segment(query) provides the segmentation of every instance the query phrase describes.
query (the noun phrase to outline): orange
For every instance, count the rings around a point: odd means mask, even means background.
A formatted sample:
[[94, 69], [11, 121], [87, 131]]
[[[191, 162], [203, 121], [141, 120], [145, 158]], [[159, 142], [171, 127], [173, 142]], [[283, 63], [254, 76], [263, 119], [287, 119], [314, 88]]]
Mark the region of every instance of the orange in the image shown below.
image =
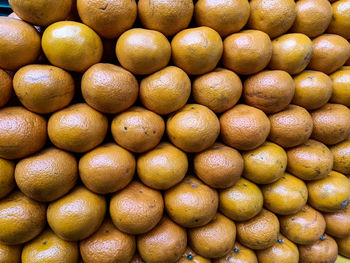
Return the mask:
[[298, 0], [295, 5], [296, 13], [296, 18], [293, 25], [291, 29], [292, 32], [301, 33], [305, 34], [309, 37], [315, 37], [323, 33], [327, 28], [332, 18], [332, 9], [331, 5], [328, 0]]
[[165, 192], [164, 197], [165, 206], [167, 213], [174, 222], [184, 227], [199, 227], [208, 224], [214, 217], [218, 208], [218, 196], [217, 192], [193, 176], [187, 176], [183, 181]]
[[103, 0], [77, 0], [77, 9], [80, 17], [83, 23], [87, 25], [97, 32], [101, 37], [109, 39], [116, 38], [125, 31], [132, 27], [136, 19], [137, 15], [137, 5], [135, 0], [119, 0], [115, 1]]
[[221, 138], [224, 142], [230, 146], [240, 150], [251, 150], [258, 147], [264, 143], [270, 131], [270, 122], [268, 118], [264, 112], [256, 108], [244, 104], [240, 104], [235, 106], [221, 115], [220, 119], [221, 133]]
[[212, 146], [218, 137], [220, 130], [220, 123], [215, 113], [205, 106], [198, 104], [186, 104], [183, 108], [169, 116], [166, 126], [169, 139], [174, 145], [186, 152], [200, 152]]
[[136, 244], [135, 237], [124, 233], [115, 228], [115, 227], [109, 218], [104, 220], [104, 221], [98, 231], [91, 236], [84, 240], [80, 242], [80, 248], [81, 256], [85, 263], [108, 262], [113, 262], [117, 263], [130, 262], [131, 259], [136, 249]]
[[333, 156], [331, 151], [323, 144], [317, 141], [311, 139], [303, 144], [296, 147], [292, 148], [287, 151], [288, 162], [287, 171], [303, 180], [316, 180], [321, 179], [327, 177], [333, 166]]
[[142, 75], [153, 73], [165, 67], [169, 62], [171, 55], [171, 47], [169, 42], [163, 34], [157, 31], [139, 28], [133, 28], [123, 33], [119, 38], [116, 45], [116, 53], [119, 63], [126, 69], [135, 74]]
[[350, 32], [349, 34], [350, 26], [350, 21], [349, 23], [350, 17], [349, 13], [350, 11], [350, 1], [348, 0], [341, 0], [336, 2], [332, 3], [332, 19], [327, 30], [327, 32], [339, 35], [349, 40], [350, 36]]
[[345, 257], [350, 258], [350, 236], [347, 236], [347, 237], [340, 239], [336, 239], [337, 245], [338, 245], [339, 253], [339, 254], [344, 256]]
[[258, 263], [258, 261], [254, 251], [242, 245], [236, 241], [234, 246], [232, 250], [228, 254], [221, 258], [214, 259], [212, 262], [215, 263]]
[[44, 229], [46, 222], [46, 205], [33, 200], [26, 196], [20, 191], [16, 190], [6, 197], [0, 200], [0, 242], [4, 245], [15, 245], [22, 244], [29, 241], [38, 235]]
[[244, 87], [243, 91], [245, 102], [249, 105], [257, 108], [267, 113], [274, 113], [282, 110], [287, 107], [292, 100], [294, 95], [295, 90], [295, 86], [294, 82], [292, 78], [287, 72], [280, 70], [267, 70], [258, 73], [247, 78], [244, 83]]
[[206, 106], [210, 109], [216, 113], [221, 113], [227, 110], [236, 104], [240, 98], [242, 93], [242, 83], [239, 77], [233, 72], [229, 70], [221, 68], [216, 68], [214, 71], [204, 74], [198, 77], [193, 81], [192, 88], [192, 95], [194, 100], [199, 104]]
[[3, 263], [21, 263], [21, 256], [22, 246], [18, 245], [16, 246], [10, 245], [6, 245], [0, 244], [0, 262]]
[[213, 146], [206, 150], [195, 155], [194, 158], [194, 170], [196, 175], [208, 185], [214, 188], [226, 188], [230, 187], [236, 183], [240, 178], [243, 171], [244, 166], [243, 159], [240, 153], [235, 149], [218, 142], [215, 142]]
[[54, 112], [67, 106], [73, 98], [75, 91], [75, 85], [72, 76], [67, 72], [57, 67], [48, 65], [30, 65], [23, 67], [17, 71], [13, 79], [13, 87], [17, 97], [26, 108], [36, 113], [43, 114]]
[[258, 184], [267, 184], [272, 183], [276, 181], [284, 175], [285, 170], [287, 166], [287, 157], [286, 153], [283, 148], [274, 143], [266, 142], [254, 150], [244, 151], [242, 155], [244, 160], [244, 171], [243, 176], [248, 179]]
[[30, 64], [35, 62], [38, 57], [40, 53], [40, 37], [38, 33], [34, 27], [20, 20], [14, 18], [0, 17], [0, 25], [1, 29], [0, 36], [0, 68], [8, 70], [14, 71], [25, 65]]
[[1, 69], [0, 70], [0, 93], [2, 94], [0, 98], [0, 107], [5, 106], [10, 99], [12, 95], [12, 79], [10, 75], [5, 71]]
[[333, 170], [337, 171], [344, 174], [345, 175], [349, 176], [350, 174], [350, 166], [348, 165], [350, 161], [350, 142], [349, 137], [348, 139], [342, 142], [331, 147], [330, 148], [331, 152], [333, 153], [334, 161]]
[[260, 30], [268, 34], [272, 39], [288, 31], [293, 24], [296, 17], [295, 3], [294, 0], [276, 0], [272, 1], [250, 0], [250, 6], [251, 10], [250, 15], [248, 22], [248, 28]]
[[218, 213], [213, 220], [209, 223], [203, 226], [189, 229], [188, 232], [189, 245], [195, 252], [204, 257], [209, 258], [218, 258], [222, 257], [231, 251], [234, 245], [236, 237], [236, 228], [235, 223], [223, 215]]
[[18, 159], [32, 154], [40, 150], [45, 145], [47, 137], [47, 122], [43, 117], [29, 111], [22, 107], [8, 107], [0, 110], [0, 157], [7, 159]]
[[164, 120], [157, 114], [142, 107], [134, 106], [116, 116], [115, 116], [112, 122], [111, 127], [112, 134], [115, 141], [121, 146], [132, 152], [144, 152], [150, 150], [156, 146], [160, 141], [163, 135], [165, 128]]
[[300, 211], [294, 214], [285, 216], [281, 216], [279, 219], [281, 226], [281, 233], [293, 242], [302, 245], [308, 245], [313, 243], [317, 241], [323, 234], [326, 228], [326, 224], [324, 219], [321, 213], [309, 206], [305, 205]]
[[76, 186], [71, 192], [59, 199], [49, 204], [47, 211], [47, 221], [50, 227], [55, 233], [56, 235], [65, 240], [70, 241], [74, 241], [81, 240], [86, 238], [98, 230], [104, 219], [106, 211], [106, 202], [105, 197], [96, 194], [81, 186]]
[[145, 234], [137, 236], [137, 245], [138, 251], [143, 259], [148, 263], [175, 262], [179, 259], [185, 251], [187, 242], [186, 230], [173, 222], [165, 216], [154, 229]]
[[308, 68], [314, 70], [321, 71], [327, 74], [333, 73], [335, 71], [345, 64], [348, 59], [350, 55], [350, 45], [348, 41], [342, 37], [338, 35], [332, 34], [325, 34], [317, 37], [312, 40], [313, 44], [313, 52]]
[[272, 141], [284, 147], [293, 147], [305, 143], [310, 137], [313, 130], [313, 122], [311, 116], [307, 110], [299, 106], [290, 104], [287, 108], [282, 111], [273, 114], [269, 116], [270, 121], [271, 125], [271, 130], [268, 138]]
[[219, 33], [223, 37], [239, 31], [244, 27], [248, 20], [250, 12], [250, 8], [248, 0], [230, 0], [226, 1], [216, 0], [215, 1], [209, 0], [198, 0], [195, 6], [195, 21], [198, 26], [207, 26], [213, 29]]
[[149, 76], [143, 79], [140, 84], [140, 99], [144, 106], [154, 112], [163, 115], [168, 114], [175, 111], [179, 109], [185, 105], [190, 96], [191, 90], [191, 81], [185, 72], [181, 69], [177, 67], [173, 66], [169, 66], [156, 72]]
[[332, 95], [332, 81], [329, 76], [322, 72], [309, 70], [305, 70], [299, 74], [294, 77], [295, 87], [295, 93], [293, 98], [292, 103], [300, 106], [308, 110], [314, 110], [321, 107], [326, 104]]
[[172, 40], [171, 44], [172, 52], [172, 60], [174, 64], [184, 70], [187, 74], [198, 75], [212, 71], [218, 63], [223, 53], [223, 43], [219, 34], [214, 30], [205, 26], [200, 26], [202, 27], [191, 28], [183, 30], [176, 34]]
[[133, 234], [140, 234], [145, 233], [154, 228], [161, 219], [163, 215], [163, 209], [164, 207], [163, 198], [160, 192], [150, 188], [137, 181], [132, 181], [127, 187], [113, 195], [110, 201], [110, 207], [109, 209], [112, 220], [115, 226], [120, 230], [126, 233]]
[[26, 244], [23, 249], [21, 259], [22, 257], [22, 263], [30, 263], [53, 262], [66, 262], [77, 263], [79, 258], [79, 253], [78, 244], [75, 242], [71, 242], [63, 240], [60, 238], [48, 228], [37, 237]]
[[32, 199], [43, 202], [50, 202], [56, 200], [70, 191], [74, 186], [78, 178], [78, 171], [77, 162], [74, 156], [71, 154], [55, 148], [46, 148], [40, 152], [27, 158], [22, 159], [17, 163], [15, 171], [15, 178], [17, 185], [22, 192]]
[[239, 242], [248, 248], [260, 250], [261, 249], [266, 249], [270, 247], [275, 243], [277, 239], [279, 234], [280, 226], [277, 216], [265, 209], [262, 209], [260, 213], [256, 216], [247, 221], [237, 223], [237, 237]]
[[81, 23], [70, 21], [62, 21], [52, 24], [46, 28], [42, 37], [42, 48], [45, 55], [52, 65], [71, 71], [83, 72], [92, 65], [99, 62], [102, 58], [103, 48], [101, 39], [91, 28]]
[[188, 247], [185, 251], [184, 253], [178, 261], [175, 262], [178, 263], [192, 263], [190, 262], [199, 263], [211, 263], [211, 260], [203, 257], [194, 252], [191, 248]]
[[241, 177], [236, 183], [236, 184], [226, 189], [220, 190], [219, 195], [219, 204], [220, 212], [233, 220], [238, 221], [245, 221], [250, 219], [256, 216], [261, 210], [263, 206], [263, 196], [261, 191], [259, 187], [253, 183]]
[[329, 103], [317, 110], [312, 112], [311, 114], [313, 121], [313, 130], [311, 138], [330, 145], [336, 144], [346, 139], [350, 134], [350, 109], [344, 105], [338, 104], [331, 104]]
[[268, 35], [262, 31], [256, 30], [245, 30], [226, 37], [223, 43], [223, 51], [222, 62], [225, 67], [239, 74], [247, 75], [256, 73], [264, 69], [268, 64], [271, 58], [272, 54], [272, 44], [270, 39]]
[[48, 123], [48, 134], [51, 141], [55, 146], [64, 150], [75, 152], [85, 152], [91, 150], [103, 141], [107, 133], [108, 125], [107, 117], [84, 103], [80, 103], [71, 105], [68, 107], [56, 112], [50, 116]]
[[145, 28], [152, 29], [158, 31], [162, 33], [166, 36], [170, 36], [175, 34], [181, 30], [187, 28], [191, 20], [194, 8], [193, 1], [191, 0], [174, 1], [170, 0], [138, 0], [138, 16], [142, 24]]
[[333, 237], [340, 238], [344, 238], [348, 236], [350, 236], [350, 206], [348, 205], [343, 209], [339, 210], [335, 212], [329, 213], [323, 213], [324, 218], [326, 222], [326, 233], [333, 236]]
[[342, 104], [346, 106], [350, 107], [350, 70], [348, 69], [341, 68], [341, 69], [337, 71], [330, 75], [330, 77], [333, 83], [333, 90], [332, 95], [330, 99], [331, 102], [336, 103]]
[[92, 150], [81, 157], [79, 163], [79, 174], [84, 185], [92, 191], [99, 194], [106, 194], [115, 192], [127, 186], [134, 176], [136, 165], [135, 157], [128, 151], [114, 143], [106, 143]]
[[304, 34], [296, 33], [292, 33], [290, 34], [285, 34], [277, 38], [272, 41], [272, 56], [268, 68], [273, 69], [283, 70], [291, 74], [298, 74], [306, 68], [310, 61], [313, 52], [313, 48], [311, 39]]
[[294, 214], [301, 210], [305, 205], [308, 199], [308, 189], [303, 181], [287, 173], [285, 173], [279, 180], [271, 184], [261, 186], [261, 190], [263, 194], [264, 200], [264, 206], [271, 211], [277, 214], [282, 215], [287, 215]]
[[16, 185], [14, 178], [15, 163], [11, 161], [4, 159], [0, 158], [0, 199], [5, 197], [5, 196], [11, 192]]
[[164, 190], [168, 189], [173, 186], [180, 182], [185, 176], [188, 169], [188, 160], [186, 154], [171, 144], [167, 142], [161, 142], [157, 147], [150, 151], [139, 156], [137, 162], [137, 172], [138, 176], [143, 183], [148, 186], [155, 189]]
[[85, 101], [92, 107], [101, 112], [112, 114], [114, 114], [125, 110], [134, 104], [138, 96], [139, 86], [135, 77], [129, 72], [121, 67], [106, 63], [99, 63], [90, 67], [84, 74], [81, 81], [81, 90]]

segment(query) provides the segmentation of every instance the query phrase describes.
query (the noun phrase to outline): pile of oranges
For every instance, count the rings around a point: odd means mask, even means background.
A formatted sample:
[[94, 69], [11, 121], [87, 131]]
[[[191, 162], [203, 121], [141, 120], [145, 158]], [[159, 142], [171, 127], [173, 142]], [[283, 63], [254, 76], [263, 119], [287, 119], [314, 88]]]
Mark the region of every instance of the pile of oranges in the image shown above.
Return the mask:
[[14, 13], [0, 19], [0, 263], [78, 262], [93, 263], [242, 263], [318, 263], [349, 262], [350, 254], [350, 45], [350, 0], [137, 0], [41, 0], [33, 1], [9, 0]]

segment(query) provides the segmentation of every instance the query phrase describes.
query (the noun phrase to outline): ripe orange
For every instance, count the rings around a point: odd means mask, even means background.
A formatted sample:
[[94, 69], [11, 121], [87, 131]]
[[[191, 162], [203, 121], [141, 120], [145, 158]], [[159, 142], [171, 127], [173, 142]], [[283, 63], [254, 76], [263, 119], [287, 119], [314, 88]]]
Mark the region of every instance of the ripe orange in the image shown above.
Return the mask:
[[1, 69], [0, 70], [0, 93], [2, 94], [0, 98], [0, 107], [3, 107], [10, 99], [12, 95], [13, 90], [12, 89], [12, 79], [10, 75], [5, 71]]

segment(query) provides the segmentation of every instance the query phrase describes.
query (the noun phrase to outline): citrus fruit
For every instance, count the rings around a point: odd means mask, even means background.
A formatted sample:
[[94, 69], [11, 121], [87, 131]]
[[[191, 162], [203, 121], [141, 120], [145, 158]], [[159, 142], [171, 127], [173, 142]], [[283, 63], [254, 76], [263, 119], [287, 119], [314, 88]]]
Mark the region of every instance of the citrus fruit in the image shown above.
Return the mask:
[[0, 244], [0, 262], [3, 263], [21, 263], [21, 256], [22, 246], [20, 245], [15, 246], [13, 245], [8, 245]]
[[333, 154], [334, 160], [333, 170], [337, 171], [344, 174], [345, 175], [350, 175], [350, 166], [348, 165], [350, 161], [350, 142], [349, 137], [347, 140], [333, 146], [329, 148]]
[[14, 178], [15, 163], [11, 161], [4, 159], [0, 158], [0, 199], [3, 198], [13, 190], [16, 185]]
[[324, 218], [326, 222], [326, 233], [334, 237], [340, 238], [344, 238], [350, 235], [350, 206], [348, 205], [343, 209], [339, 210], [335, 212], [329, 213], [323, 213]]
[[1, 107], [7, 104], [11, 97], [13, 92], [12, 85], [12, 79], [10, 75], [5, 71], [1, 69], [0, 70], [0, 92], [2, 95], [0, 98], [0, 107]]
[[254, 251], [246, 247], [245, 247], [236, 241], [233, 248], [228, 254], [221, 258], [213, 259], [212, 262], [215, 263], [258, 263], [258, 261]]
[[338, 103], [350, 107], [350, 70], [348, 69], [343, 69], [343, 68], [339, 70], [330, 75], [330, 77], [333, 83], [333, 90], [332, 95], [330, 101], [334, 103]]
[[339, 254], [344, 256], [345, 257], [350, 258], [350, 236], [347, 236], [347, 237], [340, 239], [336, 239], [336, 240], [338, 246]]
[[193, 262], [198, 263], [211, 263], [211, 260], [203, 257], [194, 252], [191, 248], [187, 247], [187, 248], [184, 253], [181, 257], [176, 263], [189, 263]]
[[350, 1], [348, 0], [341, 0], [334, 3], [332, 3], [332, 19], [327, 30], [328, 33], [331, 33], [339, 35], [349, 40], [350, 36], [350, 32], [349, 34], [350, 26], [350, 21], [349, 23], [350, 15], [349, 16], [350, 8]]

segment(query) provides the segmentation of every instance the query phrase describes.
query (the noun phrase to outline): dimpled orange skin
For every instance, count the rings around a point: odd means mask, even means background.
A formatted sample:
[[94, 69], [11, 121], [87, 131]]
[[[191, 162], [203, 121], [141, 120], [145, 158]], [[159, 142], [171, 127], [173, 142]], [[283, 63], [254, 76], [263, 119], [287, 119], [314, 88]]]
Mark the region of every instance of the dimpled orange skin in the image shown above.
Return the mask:
[[195, 6], [195, 21], [198, 26], [206, 26], [210, 27], [219, 33], [223, 37], [239, 31], [244, 27], [248, 20], [250, 12], [250, 8], [248, 0], [227, 0], [229, 1], [217, 0], [214, 1], [210, 0], [198, 0]]
[[48, 134], [51, 141], [55, 146], [64, 150], [75, 152], [85, 152], [90, 150], [98, 145], [102, 142], [106, 135], [108, 127], [108, 122], [107, 117], [84, 103], [77, 104], [74, 104], [66, 108], [56, 112], [49, 118], [48, 125]]
[[201, 181], [192, 176], [187, 176], [183, 181], [164, 193], [164, 199], [166, 211], [172, 220], [183, 227], [199, 227], [208, 224], [215, 216], [218, 206], [218, 195], [216, 191], [205, 184]]
[[229, 188], [220, 190], [219, 195], [219, 208], [221, 213], [235, 221], [245, 221], [250, 219], [256, 216], [261, 210], [263, 206], [263, 196], [261, 191], [259, 187], [253, 183], [243, 178], [240, 178], [237, 183]]
[[98, 33], [101, 37], [109, 39], [116, 38], [125, 31], [132, 27], [136, 19], [137, 15], [137, 5], [135, 0], [119, 0], [115, 1], [105, 0], [77, 0], [77, 9], [80, 17], [84, 24], [89, 26]]
[[46, 205], [33, 200], [24, 195], [21, 191], [16, 190], [0, 201], [0, 243], [7, 245], [18, 245], [27, 242], [35, 237], [44, 229], [46, 222]]
[[102, 224], [98, 231], [91, 236], [84, 240], [80, 242], [80, 248], [81, 256], [85, 263], [108, 262], [120, 263], [129, 262], [135, 252], [136, 248], [136, 242], [135, 237], [124, 233], [115, 228], [115, 227], [108, 217]]
[[340, 173], [331, 170], [328, 177], [315, 181], [308, 182], [307, 184], [309, 196], [308, 203], [312, 206], [319, 211], [326, 212], [335, 212], [341, 209], [343, 209], [348, 205], [350, 197], [350, 182], [347, 177]]
[[350, 36], [350, 32], [349, 34], [350, 28], [350, 14], [349, 16], [350, 10], [350, 1], [348, 0], [341, 0], [332, 4], [332, 14], [333, 16], [331, 21], [327, 30], [328, 33], [331, 33], [339, 35], [349, 40]]
[[52, 230], [48, 228], [37, 237], [26, 244], [23, 249], [21, 259], [22, 257], [22, 263], [50, 262], [66, 262], [77, 263], [79, 258], [79, 253], [78, 244], [75, 242], [71, 242], [63, 240], [56, 235]]
[[303, 34], [297, 33], [293, 33], [289, 34], [285, 34], [273, 40], [272, 43], [273, 48], [272, 55], [268, 68], [273, 69], [283, 70], [291, 74], [295, 74], [299, 73], [305, 69], [309, 63], [313, 52], [313, 47], [312, 42], [310, 38]]
[[143, 26], [150, 29], [156, 30], [162, 33], [166, 36], [170, 36], [175, 34], [181, 30], [187, 28], [191, 20], [193, 13], [194, 6], [192, 0], [173, 1], [171, 0], [138, 0], [138, 16]]
[[248, 105], [255, 107], [267, 113], [274, 113], [282, 110], [287, 107], [292, 100], [294, 95], [295, 90], [295, 86], [294, 82], [292, 78], [287, 72], [280, 70], [267, 70], [258, 73], [249, 77], [245, 80], [244, 85], [243, 93], [245, 101]]
[[287, 215], [294, 214], [301, 210], [305, 205], [308, 199], [308, 189], [303, 181], [287, 173], [285, 173], [279, 180], [271, 184], [260, 186], [264, 197], [264, 206], [271, 211], [277, 214], [282, 215]]
[[96, 148], [82, 156], [79, 162], [79, 174], [84, 185], [92, 191], [99, 194], [106, 194], [115, 192], [127, 186], [134, 176], [136, 165], [135, 157], [128, 151], [114, 143], [107, 143]]
[[132, 181], [127, 187], [113, 195], [110, 202], [110, 215], [115, 226], [120, 230], [126, 233], [133, 234], [141, 234], [149, 231], [156, 226], [163, 216], [164, 205], [163, 198], [160, 192], [150, 188], [137, 181]]
[[182, 255], [185, 251], [187, 242], [186, 230], [173, 222], [168, 218], [164, 216], [157, 226], [147, 233], [137, 236], [137, 245], [138, 251], [143, 259], [148, 263], [160, 263], [167, 262], [172, 263], [177, 261]]
[[350, 236], [350, 207], [348, 204], [345, 208], [332, 213], [323, 213], [324, 218], [326, 222], [326, 233], [333, 236], [333, 237], [340, 238], [344, 238], [348, 236]]
[[258, 261], [256, 255], [254, 251], [246, 247], [245, 247], [236, 241], [234, 245], [233, 250], [228, 253], [228, 254], [221, 258], [213, 259], [212, 262], [215, 263], [258, 263]]
[[118, 60], [123, 67], [135, 74], [140, 75], [144, 75], [153, 73], [165, 67], [169, 62], [171, 55], [171, 47], [169, 42], [163, 34], [157, 31], [140, 28], [133, 28], [123, 33], [119, 38], [116, 45], [116, 53]]
[[272, 262], [285, 263], [298, 263], [299, 261], [299, 254], [298, 247], [293, 243], [283, 236], [279, 234], [278, 239], [273, 246], [264, 250], [259, 250], [256, 252], [259, 263], [268, 263]]
[[0, 262], [3, 263], [21, 263], [21, 258], [22, 246], [18, 245], [17, 246], [0, 244]]
[[106, 202], [105, 197], [96, 194], [81, 186], [76, 186], [71, 192], [59, 199], [49, 204], [47, 211], [47, 221], [51, 229], [61, 238], [68, 241], [75, 241], [85, 239], [96, 231], [100, 226], [103, 221], [106, 211]]
[[322, 236], [324, 232], [326, 227], [326, 223], [321, 213], [309, 206], [305, 205], [300, 211], [292, 215], [280, 216], [279, 219], [281, 226], [281, 233], [294, 243], [303, 245], [307, 245], [311, 244], [316, 241]]
[[222, 62], [225, 67], [239, 74], [247, 75], [248, 74], [254, 74], [264, 69], [268, 64], [271, 58], [272, 54], [272, 44], [270, 39], [268, 35], [262, 31], [256, 30], [245, 30], [226, 37], [223, 43], [223, 51]]
[[287, 171], [296, 176], [304, 180], [316, 180], [321, 179], [327, 177], [333, 166], [333, 156], [330, 150], [323, 144], [317, 141], [311, 139], [303, 144], [296, 147], [292, 148], [287, 151], [287, 156], [288, 160]]
[[153, 112], [141, 107], [137, 106], [133, 106], [126, 111], [122, 112], [114, 118], [111, 125], [111, 129], [114, 140], [121, 146], [125, 148], [130, 151], [139, 153], [144, 152], [150, 150], [156, 146], [160, 141], [163, 135], [165, 128], [164, 120], [160, 116]]
[[124, 110], [125, 110], [134, 104], [138, 96], [139, 86], [135, 77], [129, 72], [118, 66], [106, 63], [99, 63], [90, 67], [83, 75], [81, 83], [81, 88], [84, 99], [90, 106], [104, 113], [115, 114]]
[[103, 48], [102, 42], [99, 36], [89, 27], [81, 23], [70, 21], [61, 21], [53, 24], [46, 28], [42, 37], [42, 47], [43, 51], [50, 63], [65, 70], [83, 72], [92, 65], [99, 62], [102, 58]]
[[198, 104], [186, 104], [183, 108], [169, 116], [166, 125], [168, 135], [171, 142], [176, 146], [186, 152], [200, 152], [212, 146], [216, 140], [220, 132], [220, 123], [215, 113], [205, 106]]
[[350, 107], [350, 70], [343, 68], [339, 70], [330, 75], [331, 80], [332, 78], [333, 85], [333, 89], [332, 96], [330, 100], [331, 102], [336, 103], [342, 104], [346, 106]]
[[332, 237], [325, 234], [321, 239], [309, 245], [298, 245], [300, 257], [299, 262], [302, 263], [316, 263], [320, 262], [327, 263], [332, 263], [336, 261], [338, 254], [338, 247], [336, 242]]
[[0, 102], [0, 107], [3, 107], [10, 99], [12, 95], [12, 79], [10, 75], [5, 71], [1, 69], [0, 70], [0, 95], [1, 93]]
[[272, 141], [282, 146], [287, 148], [296, 146], [304, 143], [310, 138], [313, 128], [313, 122], [311, 116], [307, 110], [299, 106], [290, 104], [284, 110], [269, 116], [270, 121], [271, 125], [271, 130], [268, 138]]
[[201, 26], [201, 27], [185, 29], [176, 34], [172, 40], [171, 44], [172, 52], [172, 60], [174, 64], [183, 69], [187, 74], [194, 75], [200, 75], [212, 71], [218, 63], [223, 53], [223, 43], [219, 34], [214, 30], [205, 26]]
[[266, 249], [272, 246], [276, 241], [278, 237], [279, 233], [280, 225], [277, 216], [265, 209], [262, 209], [258, 215], [251, 219], [247, 221], [237, 223], [237, 236], [240, 243], [247, 247], [251, 249]]
[[68, 105], [73, 98], [75, 91], [74, 81], [71, 75], [67, 72], [57, 67], [48, 65], [28, 65], [17, 71], [13, 79], [13, 86], [17, 97], [26, 108], [36, 113], [43, 114], [54, 112]]
[[334, 161], [333, 170], [337, 171], [344, 174], [345, 175], [349, 176], [350, 174], [350, 165], [349, 167], [350, 159], [350, 142], [349, 137], [348, 139], [342, 142], [331, 147], [329, 148], [332, 152], [334, 157]]
[[225, 145], [221, 143], [216, 142], [212, 147], [194, 156], [194, 166], [195, 174], [208, 185], [214, 188], [226, 188], [230, 187], [236, 183], [240, 178], [243, 171], [244, 166], [243, 159], [240, 153], [235, 149]]
[[168, 114], [177, 110], [184, 106], [190, 96], [191, 90], [191, 81], [185, 72], [181, 69], [177, 67], [173, 66], [169, 66], [156, 72], [149, 76], [143, 79], [140, 84], [140, 99], [144, 106], [154, 112], [163, 115]]
[[338, 35], [332, 34], [324, 34], [317, 37], [312, 40], [313, 44], [313, 54], [309, 63], [308, 68], [314, 70], [321, 71], [327, 74], [333, 73], [335, 71], [345, 64], [348, 59], [350, 55], [350, 45], [348, 41], [342, 37]]
[[293, 97], [292, 103], [300, 106], [308, 110], [314, 110], [321, 107], [326, 104], [332, 95], [332, 81], [329, 76], [322, 72], [310, 70], [306, 70], [295, 76], [294, 75], [295, 89], [294, 99]]
[[4, 159], [0, 158], [0, 199], [5, 197], [5, 196], [11, 192], [16, 185], [14, 178], [14, 175], [15, 163], [11, 161]]
[[329, 103], [317, 110], [312, 112], [311, 114], [313, 121], [313, 131], [311, 137], [312, 138], [321, 142], [328, 145], [333, 145], [345, 140], [349, 136], [350, 132], [350, 109], [344, 105], [338, 104], [331, 104]]
[[150, 151], [139, 156], [137, 162], [137, 172], [138, 176], [143, 183], [148, 186], [155, 189], [164, 190], [168, 189], [173, 186], [180, 182], [185, 176], [188, 169], [188, 159], [186, 154], [182, 151], [171, 144], [167, 142], [161, 142], [157, 147]]
[[340, 239], [336, 239], [336, 240], [338, 246], [339, 254], [344, 256], [345, 257], [350, 258], [350, 236], [347, 236], [347, 237]]
[[293, 24], [296, 16], [295, 5], [294, 0], [276, 0], [272, 1], [264, 0], [253, 0], [249, 2], [251, 10], [250, 15], [248, 22], [248, 28], [260, 30], [267, 33], [272, 39], [288, 31]]
[[22, 107], [8, 107], [0, 110], [0, 157], [7, 159], [19, 159], [34, 153], [40, 150], [45, 145], [47, 137], [47, 121], [41, 116], [31, 112]]
[[194, 251], [202, 256], [209, 258], [218, 258], [222, 257], [231, 251], [234, 245], [236, 238], [236, 227], [235, 223], [228, 218], [218, 212], [215, 217], [212, 221], [205, 225], [200, 227], [188, 229], [188, 233], [189, 245]]
[[15, 178], [17, 185], [21, 191], [32, 199], [42, 202], [50, 202], [59, 198], [71, 190], [75, 185], [78, 178], [78, 171], [77, 162], [74, 156], [71, 154], [55, 148], [47, 148], [38, 153], [29, 157], [22, 159], [17, 163], [15, 171]]
[[176, 263], [210, 263], [213, 262], [209, 259], [203, 257], [199, 255], [190, 248], [188, 246], [187, 248], [183, 255], [182, 256]]
[[236, 104], [240, 98], [242, 93], [242, 83], [238, 75], [231, 71], [226, 69], [220, 68], [216, 68], [215, 70], [206, 74], [202, 75], [198, 77], [193, 81], [192, 88], [192, 95], [194, 100], [199, 104], [206, 106], [216, 113], [221, 113], [227, 110]]
[[224, 142], [230, 146], [240, 150], [250, 150], [256, 148], [264, 143], [270, 131], [270, 122], [268, 118], [263, 111], [253, 107], [244, 104], [240, 104], [235, 106], [221, 115], [220, 119], [221, 133], [221, 137]]
[[34, 62], [38, 57], [40, 53], [40, 37], [38, 33], [34, 27], [18, 19], [5, 17], [0, 17], [0, 25], [1, 29], [0, 34], [0, 68], [8, 70], [14, 71], [23, 66]]
[[328, 0], [300, 0], [296, 2], [295, 10], [296, 8], [296, 18], [292, 27], [291, 30], [293, 32], [303, 33], [309, 37], [315, 37], [323, 33], [327, 28], [332, 18], [332, 9], [331, 5]]

